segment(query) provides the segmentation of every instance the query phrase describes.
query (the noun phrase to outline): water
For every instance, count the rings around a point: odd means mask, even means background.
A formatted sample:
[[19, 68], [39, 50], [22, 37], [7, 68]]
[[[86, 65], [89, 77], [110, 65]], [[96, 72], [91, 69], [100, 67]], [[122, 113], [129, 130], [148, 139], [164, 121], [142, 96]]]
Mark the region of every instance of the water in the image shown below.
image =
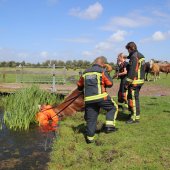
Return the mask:
[[[54, 138], [55, 137], [54, 132], [42, 133], [39, 129], [38, 127], [32, 126], [29, 131], [12, 131], [8, 129], [7, 129], [4, 124], [1, 131], [0, 129], [0, 170], [44, 170], [48, 169], [47, 165], [49, 161], [49, 154], [51, 150], [52, 142]], [[0, 119], [4, 118], [3, 117], [2, 110], [0, 114]]]

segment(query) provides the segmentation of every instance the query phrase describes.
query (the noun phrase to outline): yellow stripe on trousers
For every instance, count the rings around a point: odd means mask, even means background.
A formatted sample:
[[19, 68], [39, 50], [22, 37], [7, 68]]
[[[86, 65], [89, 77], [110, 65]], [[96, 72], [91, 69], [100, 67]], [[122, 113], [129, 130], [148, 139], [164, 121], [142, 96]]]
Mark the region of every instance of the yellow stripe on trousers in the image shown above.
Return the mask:
[[114, 115], [113, 125], [115, 126], [116, 124], [116, 120], [118, 112], [118, 106], [114, 100], [112, 98], [111, 100], [116, 108], [116, 111]]
[[133, 109], [132, 107], [133, 112], [132, 119], [135, 120], [136, 118], [136, 103], [135, 96], [135, 92], [136, 91], [132, 90], [132, 97]]

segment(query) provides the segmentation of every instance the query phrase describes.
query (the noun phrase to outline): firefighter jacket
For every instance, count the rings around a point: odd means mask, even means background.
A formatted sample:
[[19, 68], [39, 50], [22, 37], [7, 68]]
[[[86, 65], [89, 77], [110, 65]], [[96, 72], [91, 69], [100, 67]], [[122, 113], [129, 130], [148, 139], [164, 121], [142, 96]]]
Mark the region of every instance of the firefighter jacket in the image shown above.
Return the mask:
[[128, 57], [129, 61], [128, 70], [126, 82], [126, 84], [134, 86], [138, 85], [142, 85], [144, 82], [145, 73], [144, 69], [145, 59], [143, 55], [136, 50], [132, 52]]
[[91, 103], [101, 101], [105, 99], [107, 99], [108, 93], [107, 95], [106, 88], [112, 87], [113, 83], [113, 82], [107, 71], [104, 68], [97, 64], [94, 64], [91, 68], [87, 69], [80, 78], [80, 79], [77, 84], [79, 90], [83, 90], [84, 88], [84, 99], [86, 103]]
[[[120, 73], [124, 72], [124, 68], [126, 68], [127, 71], [128, 69], [128, 62], [125, 61], [118, 66], [119, 67], [118, 70], [119, 74]], [[127, 74], [119, 76], [120, 79], [125, 79], [127, 76]]]

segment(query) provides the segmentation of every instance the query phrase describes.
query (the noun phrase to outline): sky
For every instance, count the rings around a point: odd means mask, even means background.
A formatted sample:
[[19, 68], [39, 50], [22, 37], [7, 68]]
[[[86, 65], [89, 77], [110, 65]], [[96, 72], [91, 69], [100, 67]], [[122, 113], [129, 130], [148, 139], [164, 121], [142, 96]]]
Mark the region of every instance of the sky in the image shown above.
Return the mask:
[[61, 60], [65, 61], [70, 60], [87, 60], [92, 61], [99, 56], [105, 56], [109, 62], [115, 62], [118, 54], [121, 52], [128, 54], [125, 48], [126, 44], [130, 41], [134, 41], [137, 45], [138, 49], [145, 57], [147, 61], [154, 59], [166, 61], [170, 61], [170, 0], [95, 0], [0, 0], [0, 61], [24, 61], [33, 63], [42, 62], [49, 60]]

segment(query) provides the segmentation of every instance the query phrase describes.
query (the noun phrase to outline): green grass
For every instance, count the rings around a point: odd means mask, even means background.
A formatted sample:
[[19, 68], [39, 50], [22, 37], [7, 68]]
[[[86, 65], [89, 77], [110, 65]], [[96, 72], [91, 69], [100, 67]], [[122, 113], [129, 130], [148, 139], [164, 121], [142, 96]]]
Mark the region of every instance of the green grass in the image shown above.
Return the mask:
[[[0, 83], [13, 83], [17, 82], [36, 83], [52, 83], [53, 78], [52, 75], [52, 68], [25, 68], [22, 70], [27, 72], [22, 75], [22, 72], [20, 68], [19, 70], [21, 71], [16, 73], [16, 68], [2, 68], [4, 67], [0, 68]], [[56, 80], [56, 84], [61, 84], [65, 83], [64, 79], [68, 79], [67, 80], [66, 84], [70, 84], [74, 82], [68, 80], [71, 78], [75, 79], [74, 80], [74, 81], [79, 79], [79, 75], [78, 74], [80, 70], [81, 69], [74, 70], [72, 69], [66, 70], [65, 74], [63, 68], [56, 68], [56, 76], [55, 74]], [[4, 75], [4, 72], [8, 72], [6, 73]]]
[[[97, 170], [101, 169], [102, 170], [112, 169], [118, 170], [125, 169], [144, 170], [142, 169], [151, 170], [157, 170], [170, 169], [170, 100], [170, 96], [168, 97], [141, 97], [141, 120], [139, 124], [135, 124], [129, 125], [125, 124], [125, 120], [123, 120], [123, 117], [120, 113], [117, 122], [117, 126], [119, 129], [117, 132], [108, 134], [100, 133], [96, 135], [96, 144], [86, 144], [83, 135], [85, 124], [83, 117], [83, 113], [77, 113], [74, 117], [69, 117], [60, 123], [59, 138], [54, 141], [53, 149], [51, 155], [51, 160], [49, 164], [49, 170], [65, 169], [88, 170], [88, 169]], [[97, 128], [100, 129], [102, 125], [105, 121], [105, 114], [103, 113], [99, 115]]]
[[[151, 85], [153, 84], [166, 87], [170, 87], [170, 73], [167, 77], [165, 73], [161, 73], [160, 75], [160, 79], [156, 80], [158, 81], [152, 82], [154, 81], [146, 82]], [[152, 80], [153, 80], [153, 77], [149, 75], [148, 78]]]
[[4, 115], [4, 122], [8, 128], [15, 130], [28, 130], [31, 123], [35, 123], [35, 116], [38, 111], [38, 105], [41, 104], [50, 104], [52, 105], [61, 102], [59, 98], [59, 96], [53, 95], [47, 92], [40, 89], [36, 86], [31, 86], [33, 87], [23, 89], [16, 92], [15, 93], [5, 97], [2, 102], [5, 110]]

